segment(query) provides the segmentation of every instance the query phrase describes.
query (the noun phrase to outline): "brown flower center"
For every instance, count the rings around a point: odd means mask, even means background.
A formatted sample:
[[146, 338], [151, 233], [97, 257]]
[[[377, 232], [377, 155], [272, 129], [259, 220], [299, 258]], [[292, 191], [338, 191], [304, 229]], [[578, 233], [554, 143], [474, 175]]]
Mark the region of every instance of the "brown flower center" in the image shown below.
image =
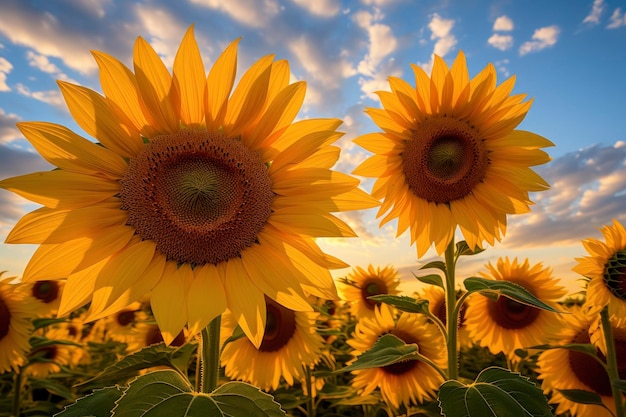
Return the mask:
[[32, 294], [34, 298], [36, 298], [44, 303], [49, 303], [57, 299], [59, 291], [59, 286], [58, 282], [50, 280], [43, 281], [39, 281], [34, 284], [32, 288]]
[[417, 196], [428, 201], [436, 203], [448, 203], [466, 196], [471, 193], [476, 184], [483, 180], [489, 162], [487, 150], [477, 131], [466, 123], [452, 118], [442, 117], [425, 120], [413, 133], [413, 137], [405, 143], [405, 148], [401, 155], [403, 160], [403, 171], [411, 191]]
[[362, 282], [361, 289], [361, 295], [366, 307], [371, 310], [374, 310], [375, 306], [381, 303], [367, 298], [376, 295], [384, 294], [388, 294], [388, 289], [386, 283], [381, 279], [377, 277], [369, 277]]
[[626, 301], [626, 248], [613, 254], [613, 256], [609, 259], [605, 265], [604, 274], [603, 276], [605, 284], [614, 296], [622, 300]]
[[6, 303], [2, 298], [0, 293], [0, 341], [9, 333], [11, 321], [11, 313]]
[[260, 352], [273, 352], [277, 351], [287, 344], [291, 339], [296, 331], [296, 319], [295, 312], [279, 304], [273, 300], [266, 297], [266, 323], [265, 330], [262, 342], [259, 348]]
[[527, 327], [533, 323], [536, 320], [540, 313], [539, 309], [520, 303], [505, 296], [499, 296], [497, 301], [488, 301], [488, 307], [489, 315], [493, 321], [497, 323], [501, 327], [507, 329], [522, 329]]
[[[397, 362], [390, 365], [383, 366], [382, 368], [384, 372], [395, 375], [399, 375], [404, 374], [414, 369], [419, 363], [419, 361], [415, 359], [410, 359]], [[401, 330], [395, 329], [389, 332], [389, 333], [397, 337], [403, 341], [407, 344], [412, 344], [414, 343], [419, 345], [417, 339], [410, 334]]]
[[[595, 392], [603, 396], [612, 396], [610, 381], [608, 375], [604, 367], [599, 363], [584, 353], [572, 350], [568, 350], [569, 367], [580, 381]], [[588, 332], [586, 330], [580, 332], [571, 343], [579, 343], [583, 344], [590, 343]]]
[[131, 310], [126, 310], [118, 313], [117, 312], [116, 319], [117, 323], [121, 326], [124, 327], [129, 325], [134, 321], [135, 317], [135, 311]]
[[267, 168], [259, 156], [236, 139], [227, 137], [220, 133], [195, 130], [185, 130], [174, 134], [155, 137], [130, 163], [128, 170], [121, 182], [122, 209], [128, 210], [128, 223], [142, 239], [154, 241], [158, 250], [172, 261], [197, 265], [222, 262], [237, 256], [256, 241], [257, 235], [263, 228], [271, 212], [271, 204], [274, 196]]
[[[155, 344], [164, 342], [162, 334], [157, 325], [151, 325], [146, 335], [145, 340], [146, 346], [149, 346]], [[182, 346], [186, 343], [186, 339], [183, 330], [175, 337], [170, 346], [178, 347]]]

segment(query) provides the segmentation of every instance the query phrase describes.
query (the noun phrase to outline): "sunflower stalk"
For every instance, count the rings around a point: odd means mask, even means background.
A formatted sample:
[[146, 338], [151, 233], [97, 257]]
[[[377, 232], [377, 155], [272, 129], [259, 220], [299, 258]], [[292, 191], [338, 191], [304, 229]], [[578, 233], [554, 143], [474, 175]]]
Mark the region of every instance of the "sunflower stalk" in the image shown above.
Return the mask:
[[607, 305], [600, 312], [602, 326], [606, 347], [606, 357], [607, 371], [616, 408], [616, 417], [625, 417], [626, 415], [624, 408], [623, 395], [614, 382], [620, 379], [618, 370], [616, 349], [613, 337], [612, 327], [610, 322]]
[[21, 368], [15, 374], [15, 381], [14, 385], [15, 389], [13, 403], [13, 416], [19, 416], [21, 407], [21, 397], [22, 395], [21, 390], [23, 385], [22, 378], [23, 373]]
[[445, 285], [446, 303], [447, 344], [448, 362], [448, 379], [455, 380], [458, 378], [458, 363], [457, 340], [457, 323], [458, 311], [456, 307], [455, 270], [456, 259], [455, 258], [455, 244], [453, 236], [445, 252], [445, 271], [446, 281]]
[[211, 321], [207, 327], [203, 329], [201, 335], [202, 339], [201, 348], [201, 355], [199, 359], [201, 360], [201, 381], [200, 392], [205, 393], [210, 393], [217, 387], [217, 383], [220, 363], [220, 337], [221, 315], [218, 315]]

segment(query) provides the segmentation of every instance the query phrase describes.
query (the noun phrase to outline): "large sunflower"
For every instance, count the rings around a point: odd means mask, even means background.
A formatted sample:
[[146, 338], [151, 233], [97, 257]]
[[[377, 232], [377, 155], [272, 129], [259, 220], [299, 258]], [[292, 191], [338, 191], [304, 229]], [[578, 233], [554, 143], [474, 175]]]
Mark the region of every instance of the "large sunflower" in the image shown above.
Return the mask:
[[[279, 304], [268, 298], [266, 307], [267, 315], [266, 329], [262, 342], [258, 348], [253, 345], [250, 340], [244, 337], [231, 342], [226, 345], [221, 356], [221, 362], [224, 367], [226, 376], [251, 383], [265, 390], [275, 390], [279, 386], [282, 377], [289, 386], [293, 386], [295, 382], [304, 379], [306, 375], [304, 369], [315, 364], [320, 360], [321, 350], [324, 344], [324, 340], [321, 335], [316, 332], [315, 321], [318, 313], [293, 311]], [[223, 319], [222, 343], [232, 334], [236, 324], [231, 315], [227, 313]]]
[[367, 134], [355, 139], [356, 143], [374, 154], [353, 171], [359, 175], [378, 178], [372, 189], [372, 196], [384, 200], [377, 215], [388, 214], [382, 219], [381, 226], [391, 220], [398, 218], [398, 236], [410, 228], [411, 243], [416, 243], [418, 257], [422, 256], [434, 242], [440, 255], [453, 237], [458, 224], [470, 247], [481, 246], [484, 240], [492, 245], [505, 235], [506, 215], [529, 212], [529, 191], [542, 191], [550, 186], [529, 167], [548, 162], [551, 158], [539, 148], [553, 145], [550, 141], [536, 134], [515, 129], [525, 116], [531, 105], [531, 101], [523, 101], [526, 95], [510, 95], [516, 78], [510, 78], [496, 87], [496, 70], [491, 63], [470, 81], [464, 54], [460, 51], [450, 70], [440, 56], [435, 56], [431, 78], [419, 66], [413, 65], [417, 87], [395, 77], [389, 77], [391, 92], [378, 92], [383, 109], [370, 108], [366, 111], [384, 132]]
[[612, 225], [604, 225], [601, 230], [606, 242], [591, 238], [583, 240], [582, 243], [590, 256], [575, 259], [579, 262], [572, 270], [588, 278], [584, 307], [589, 314], [597, 314], [608, 304], [609, 316], [622, 324], [626, 324], [626, 230], [620, 222], [614, 219]]
[[[545, 350], [539, 356], [537, 363], [538, 378], [542, 381], [541, 385], [545, 394], [549, 396], [550, 403], [557, 404], [556, 413], [560, 415], [569, 411], [575, 417], [608, 417], [615, 414], [615, 407], [608, 375], [602, 365], [584, 353], [564, 348]], [[564, 315], [562, 328], [557, 334], [558, 341], [553, 342], [564, 345], [572, 343], [581, 344], [591, 343], [589, 331], [594, 325], [595, 317], [583, 314], [577, 305], [570, 309], [570, 314]], [[609, 410], [599, 406], [579, 403], [568, 400], [558, 390], [581, 390], [593, 392], [600, 395], [603, 403]], [[626, 345], [623, 340], [620, 346], [622, 356]], [[620, 377], [624, 377], [624, 369], [620, 369]]]
[[35, 317], [35, 301], [29, 295], [26, 287], [22, 285], [11, 283], [14, 278], [9, 278], [1, 279], [4, 272], [0, 272], [0, 373], [12, 371], [19, 372], [19, 367], [23, 365], [26, 358], [26, 354], [30, 348], [29, 341], [33, 329], [32, 321]]
[[23, 274], [26, 281], [68, 278], [58, 314], [63, 315], [91, 301], [89, 319], [93, 320], [114, 313], [149, 294], [151, 306], [167, 344], [186, 326], [195, 334], [228, 307], [253, 343], [260, 345], [265, 327], [265, 295], [294, 310], [310, 310], [304, 290], [328, 298], [338, 297], [328, 269], [348, 266], [320, 250], [313, 238], [354, 236], [352, 229], [330, 213], [372, 207], [379, 204], [359, 188], [357, 179], [330, 169], [338, 159], [339, 148], [330, 145], [342, 135], [335, 130], [342, 122], [332, 119], [309, 119], [293, 123], [305, 95], [305, 82], [290, 83], [289, 63], [266, 55], [245, 72], [231, 95], [235, 77], [238, 41], [230, 43], [207, 74], [191, 27], [183, 38], [170, 73], [152, 47], [139, 36], [133, 53], [134, 73], [111, 55], [94, 51], [104, 96], [84, 87], [60, 81], [61, 92], [75, 121], [101, 144], [84, 139], [61, 125], [37, 122], [19, 123], [18, 128], [43, 157], [60, 169], [0, 180], [0, 186], [45, 206], [22, 217], [7, 238], [7, 242], [40, 244]]
[[[346, 342], [355, 350], [351, 353], [357, 357], [372, 347], [380, 337], [386, 334], [392, 334], [409, 344], [416, 343], [420, 353], [429, 359], [442, 369], [446, 368], [446, 357], [445, 342], [442, 335], [434, 324], [428, 322], [425, 315], [402, 313], [396, 321], [391, 310], [387, 304], [382, 304], [375, 309], [375, 318], [364, 318], [358, 322], [353, 337]], [[362, 390], [361, 395], [366, 396], [378, 387], [385, 402], [398, 409], [402, 403], [405, 406], [415, 405], [433, 397], [439, 386], [444, 382], [442, 376], [432, 367], [424, 362], [416, 360], [410, 360], [382, 367], [353, 371], [354, 377], [352, 384], [355, 388]]]
[[[494, 354], [502, 352], [511, 360], [516, 360], [515, 350], [549, 342], [549, 337], [557, 331], [561, 324], [561, 314], [532, 307], [513, 300], [505, 296], [500, 296], [495, 300], [477, 293], [471, 295], [467, 301], [466, 324], [472, 340], [481, 346], [486, 347]], [[542, 301], [558, 309], [558, 302], [567, 292], [552, 275], [551, 270], [543, 267], [542, 262], [531, 266], [526, 258], [523, 263], [519, 263], [516, 257], [512, 262], [507, 258], [499, 258], [495, 266], [489, 262], [487, 266], [489, 272], [479, 273], [486, 278], [510, 282], [520, 285]]]
[[390, 265], [383, 268], [374, 266], [370, 264], [366, 270], [359, 266], [355, 267], [341, 283], [340, 290], [344, 298], [350, 306], [350, 313], [358, 318], [367, 317], [374, 317], [375, 306], [379, 304], [378, 302], [368, 299], [368, 297], [381, 294], [396, 295], [400, 292], [398, 289], [399, 284], [398, 271]]

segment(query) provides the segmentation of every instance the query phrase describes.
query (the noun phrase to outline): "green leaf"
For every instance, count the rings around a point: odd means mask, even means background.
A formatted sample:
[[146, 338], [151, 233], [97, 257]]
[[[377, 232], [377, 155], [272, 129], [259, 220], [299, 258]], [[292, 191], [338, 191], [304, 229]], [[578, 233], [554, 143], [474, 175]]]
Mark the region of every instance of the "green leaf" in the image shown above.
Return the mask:
[[280, 404], [274, 401], [272, 396], [259, 390], [258, 388], [246, 383], [233, 381], [225, 383], [212, 392], [210, 396], [215, 402], [225, 416], [267, 417], [284, 417], [285, 413], [281, 408]]
[[600, 395], [594, 392], [578, 389], [556, 389], [561, 394], [567, 399], [574, 402], [583, 404], [598, 405], [604, 406]]
[[463, 240], [456, 243], [456, 252], [457, 258], [460, 256], [469, 256], [478, 254], [484, 251], [485, 249], [478, 247], [478, 246], [472, 249], [468, 246], [467, 242]]
[[439, 389], [439, 404], [443, 415], [447, 417], [493, 417], [524, 416], [533, 417], [552, 416], [551, 408], [546, 397], [540, 389], [527, 378], [499, 367], [490, 367], [481, 371], [474, 383], [466, 385], [454, 380], [446, 381]]
[[126, 356], [114, 364], [104, 369], [101, 373], [77, 386], [84, 388], [89, 387], [106, 385], [107, 383], [124, 381], [136, 376], [137, 372], [143, 369], [158, 366], [167, 366], [172, 368], [176, 368], [175, 363], [179, 355], [185, 355], [188, 353], [186, 349], [181, 350], [178, 354], [178, 349], [174, 347], [168, 347], [163, 343], [159, 343], [144, 348], [139, 351]]
[[90, 394], [80, 398], [73, 403], [65, 407], [63, 411], [54, 415], [54, 417], [110, 417], [116, 401], [123, 395], [124, 388], [118, 386], [114, 386], [95, 390]]
[[444, 287], [443, 282], [443, 280], [441, 276], [437, 274], [428, 274], [430, 275], [421, 276], [413, 275], [421, 282], [431, 285], [435, 285], [443, 288]]
[[446, 273], [446, 266], [444, 262], [442, 261], [432, 261], [419, 268], [420, 270], [427, 269], [438, 269], [445, 273]]
[[464, 279], [464, 284], [469, 293], [477, 292], [503, 295], [520, 303], [553, 312], [563, 313], [563, 311], [556, 309], [540, 300], [522, 286], [509, 281], [494, 280], [476, 277], [472, 277]]
[[397, 362], [421, 358], [418, 352], [418, 346], [415, 344], [407, 344], [399, 338], [391, 334], [385, 334], [379, 338], [375, 344], [368, 350], [358, 356], [355, 362], [337, 371], [343, 372], [387, 366]]
[[398, 296], [383, 294], [379, 294], [381, 295], [369, 296], [368, 299], [391, 305], [401, 311], [411, 313], [429, 314], [428, 306], [429, 302], [425, 299], [416, 301], [414, 298], [406, 296]]
[[69, 320], [66, 318], [37, 318], [32, 320], [33, 326], [33, 331], [42, 328], [56, 324], [61, 323], [67, 322]]
[[613, 383], [614, 386], [619, 390], [626, 393], [626, 380], [621, 380], [615, 380]]

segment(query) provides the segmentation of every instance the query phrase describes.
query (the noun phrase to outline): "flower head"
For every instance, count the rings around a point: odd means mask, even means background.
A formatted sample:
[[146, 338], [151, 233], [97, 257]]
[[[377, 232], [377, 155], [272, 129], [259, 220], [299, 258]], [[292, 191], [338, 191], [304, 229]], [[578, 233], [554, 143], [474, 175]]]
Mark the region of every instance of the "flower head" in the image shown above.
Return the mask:
[[524, 102], [525, 95], [510, 95], [515, 79], [511, 78], [496, 87], [496, 70], [491, 64], [470, 80], [464, 54], [460, 52], [450, 69], [439, 56], [435, 56], [431, 78], [418, 66], [414, 65], [416, 88], [396, 77], [389, 77], [391, 92], [378, 92], [384, 109], [371, 108], [366, 111], [384, 132], [367, 134], [355, 139], [355, 143], [375, 154], [355, 169], [354, 174], [377, 178], [372, 190], [372, 196], [383, 200], [378, 215], [386, 214], [380, 225], [398, 218], [398, 236], [410, 228], [411, 243], [416, 243], [418, 257], [422, 256], [434, 243], [440, 255], [452, 239], [458, 225], [470, 248], [480, 247], [485, 240], [492, 245], [505, 235], [506, 215], [528, 212], [531, 203], [528, 192], [545, 190], [549, 185], [529, 167], [549, 162], [550, 157], [539, 148], [553, 145], [550, 141], [536, 134], [515, 129], [525, 116], [531, 105], [531, 101]]
[[[33, 328], [32, 321], [35, 317], [35, 301], [29, 294], [27, 288], [23, 285], [12, 283], [13, 278], [0, 279], [0, 373], [11, 371], [19, 372], [19, 367], [24, 364], [27, 352], [30, 348], [29, 341]], [[0, 272], [0, 278], [4, 273]]]
[[387, 266], [383, 268], [374, 266], [370, 264], [366, 270], [359, 266], [355, 267], [349, 274], [340, 287], [343, 297], [350, 306], [350, 311], [356, 318], [369, 317], [374, 317], [375, 306], [381, 304], [367, 297], [378, 295], [397, 295], [400, 291], [398, 290], [399, 282], [397, 270], [391, 266]]
[[[425, 315], [402, 313], [397, 319], [393, 316], [391, 308], [386, 304], [382, 304], [375, 309], [375, 318], [364, 318], [357, 323], [353, 338], [346, 342], [354, 348], [353, 355], [357, 357], [372, 347], [380, 337], [386, 334], [392, 334], [408, 344], [417, 344], [420, 354], [428, 358], [442, 369], [446, 367], [446, 355], [443, 337], [434, 324], [428, 322]], [[407, 406], [421, 403], [425, 400], [431, 398], [444, 380], [434, 368], [424, 362], [417, 360], [409, 360], [377, 368], [353, 371], [354, 377], [352, 384], [364, 396], [379, 388], [384, 401], [397, 409], [402, 405]]]
[[[559, 313], [544, 310], [521, 303], [502, 295], [495, 300], [476, 293], [470, 296], [467, 302], [466, 323], [471, 339], [481, 346], [486, 347], [494, 354], [502, 352], [512, 360], [516, 359], [515, 350], [547, 343], [550, 337], [557, 331], [561, 324], [561, 318]], [[516, 257], [512, 262], [507, 258], [500, 258], [495, 266], [489, 262], [487, 266], [489, 273], [481, 272], [482, 276], [491, 279], [511, 282], [521, 286], [543, 302], [558, 309], [557, 303], [567, 292], [552, 275], [550, 269], [546, 268], [540, 263], [531, 266], [526, 258], [523, 263], [519, 263]]]
[[207, 74], [191, 27], [183, 38], [170, 73], [153, 48], [141, 37], [136, 40], [133, 57], [134, 71], [104, 52], [94, 52], [104, 95], [64, 81], [58, 82], [69, 109], [79, 126], [100, 143], [94, 143], [57, 124], [35, 122], [19, 123], [19, 129], [44, 158], [60, 169], [4, 179], [0, 186], [45, 206], [24, 216], [9, 234], [6, 242], [40, 244], [23, 274], [26, 281], [68, 278], [58, 312], [61, 316], [91, 301], [88, 320], [94, 320], [114, 313], [149, 294], [151, 306], [166, 343], [170, 344], [186, 325], [193, 335], [228, 308], [253, 342], [260, 345], [265, 327], [265, 295], [293, 310], [309, 310], [306, 293], [336, 299], [336, 290], [328, 269], [346, 267], [345, 263], [321, 251], [314, 239], [320, 237], [348, 237], [356, 234], [332, 212], [374, 207], [378, 203], [358, 188], [358, 179], [332, 170], [340, 150], [330, 145], [340, 137], [338, 119], [311, 119], [293, 122], [305, 97], [305, 82], [290, 83], [289, 63], [266, 55], [245, 72], [232, 92], [236, 74], [238, 40], [228, 45]]
[[584, 305], [585, 310], [590, 314], [598, 314], [603, 307], [608, 305], [609, 316], [622, 324], [626, 324], [626, 230], [622, 224], [614, 219], [612, 225], [602, 226], [601, 231], [605, 238], [605, 243], [593, 238], [583, 240], [582, 243], [590, 256], [575, 259], [579, 262], [572, 270], [587, 278], [586, 299]]

